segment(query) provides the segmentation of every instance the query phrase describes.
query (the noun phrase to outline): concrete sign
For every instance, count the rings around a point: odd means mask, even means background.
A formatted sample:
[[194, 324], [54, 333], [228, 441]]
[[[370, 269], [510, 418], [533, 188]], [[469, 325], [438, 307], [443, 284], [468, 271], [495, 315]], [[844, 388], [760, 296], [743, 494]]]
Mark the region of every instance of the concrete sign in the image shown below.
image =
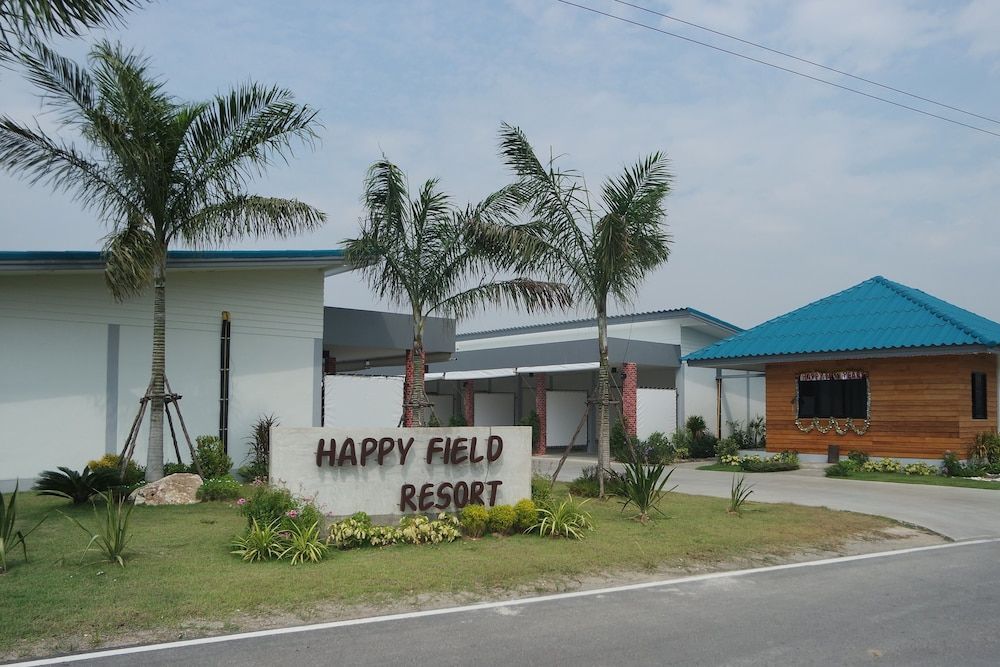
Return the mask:
[[271, 483], [287, 487], [292, 493], [311, 499], [323, 513], [342, 516], [361, 511], [374, 515], [384, 515], [454, 511], [473, 503], [490, 506], [513, 503], [530, 496], [531, 460], [531, 427], [499, 427], [411, 428], [273, 428], [271, 434], [270, 449]]

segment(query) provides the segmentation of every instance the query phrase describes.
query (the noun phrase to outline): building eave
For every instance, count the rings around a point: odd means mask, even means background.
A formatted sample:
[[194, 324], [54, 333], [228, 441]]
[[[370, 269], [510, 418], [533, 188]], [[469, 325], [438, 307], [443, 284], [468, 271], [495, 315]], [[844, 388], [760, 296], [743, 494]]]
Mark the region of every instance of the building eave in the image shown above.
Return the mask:
[[793, 363], [807, 361], [827, 361], [882, 358], [898, 358], [947, 355], [989, 353], [997, 353], [999, 348], [992, 348], [985, 345], [958, 345], [954, 346], [935, 346], [883, 349], [830, 351], [815, 353], [705, 359], [683, 359], [688, 366], [724, 369], [763, 370], [766, 364]]

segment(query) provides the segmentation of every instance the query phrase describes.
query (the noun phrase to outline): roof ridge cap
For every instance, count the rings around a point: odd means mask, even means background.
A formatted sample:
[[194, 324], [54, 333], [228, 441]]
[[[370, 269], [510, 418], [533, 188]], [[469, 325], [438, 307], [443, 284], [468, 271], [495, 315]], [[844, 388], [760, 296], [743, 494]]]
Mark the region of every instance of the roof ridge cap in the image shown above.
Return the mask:
[[976, 339], [982, 344], [988, 344], [984, 336], [969, 327], [943, 312], [930, 303], [907, 291], [907, 290], [919, 292], [924, 295], [922, 291], [912, 288], [900, 289], [906, 287], [882, 276], [876, 276], [877, 280], [895, 293], [927, 311], [939, 319], [967, 334]]

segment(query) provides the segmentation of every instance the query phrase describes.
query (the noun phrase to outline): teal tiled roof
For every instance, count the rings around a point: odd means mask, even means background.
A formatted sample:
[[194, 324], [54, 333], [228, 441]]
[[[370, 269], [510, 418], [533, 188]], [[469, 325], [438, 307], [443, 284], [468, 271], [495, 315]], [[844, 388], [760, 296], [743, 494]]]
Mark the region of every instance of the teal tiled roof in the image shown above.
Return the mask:
[[853, 287], [802, 307], [686, 356], [686, 361], [703, 361], [846, 352], [965, 346], [1000, 347], [1000, 324], [953, 305], [919, 290], [877, 276]]

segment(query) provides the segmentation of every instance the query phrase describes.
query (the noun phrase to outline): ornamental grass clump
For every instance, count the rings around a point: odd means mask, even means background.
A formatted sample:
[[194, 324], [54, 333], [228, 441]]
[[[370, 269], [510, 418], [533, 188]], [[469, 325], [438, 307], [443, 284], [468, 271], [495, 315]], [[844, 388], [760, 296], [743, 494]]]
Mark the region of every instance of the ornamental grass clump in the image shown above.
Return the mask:
[[730, 503], [727, 511], [731, 514], [741, 515], [743, 506], [744, 506], [753, 492], [752, 485], [746, 485], [745, 476], [741, 474], [738, 478], [734, 473], [731, 485]]
[[658, 506], [662, 497], [676, 488], [676, 485], [667, 491], [663, 490], [675, 469], [666, 470], [666, 466], [662, 464], [645, 464], [637, 457], [625, 463], [623, 472], [608, 471], [614, 482], [611, 486], [613, 493], [621, 498], [622, 512], [632, 505], [639, 512], [636, 517], [643, 525], [650, 520], [650, 511], [653, 510], [665, 516]]
[[82, 473], [65, 467], [59, 467], [57, 471], [43, 471], [32, 489], [39, 491], [39, 495], [49, 495], [69, 499], [75, 505], [83, 504], [95, 495], [103, 493], [121, 484], [121, 480], [116, 469], [100, 468], [91, 470], [89, 466], [84, 468]]
[[32, 533], [48, 516], [44, 516], [33, 527], [26, 532], [15, 529], [17, 517], [17, 507], [18, 483], [15, 483], [14, 491], [10, 496], [9, 502], [5, 501], [3, 494], [0, 491], [0, 573], [6, 572], [8, 565], [8, 554], [14, 552], [17, 547], [21, 547], [25, 562], [27, 562], [26, 537]]
[[96, 531], [90, 529], [74, 517], [63, 515], [88, 535], [90, 540], [83, 553], [96, 549], [106, 561], [125, 567], [125, 552], [132, 539], [130, 523], [134, 506], [123, 497], [116, 499], [111, 492], [99, 494], [104, 501], [104, 512], [100, 512], [94, 504], [94, 515], [96, 522]]
[[575, 501], [572, 496], [568, 495], [566, 500], [551, 508], [540, 508], [538, 511], [539, 521], [529, 529], [543, 537], [563, 537], [579, 540], [583, 539], [585, 532], [595, 530], [592, 515], [581, 508], [590, 499], [579, 502]]

